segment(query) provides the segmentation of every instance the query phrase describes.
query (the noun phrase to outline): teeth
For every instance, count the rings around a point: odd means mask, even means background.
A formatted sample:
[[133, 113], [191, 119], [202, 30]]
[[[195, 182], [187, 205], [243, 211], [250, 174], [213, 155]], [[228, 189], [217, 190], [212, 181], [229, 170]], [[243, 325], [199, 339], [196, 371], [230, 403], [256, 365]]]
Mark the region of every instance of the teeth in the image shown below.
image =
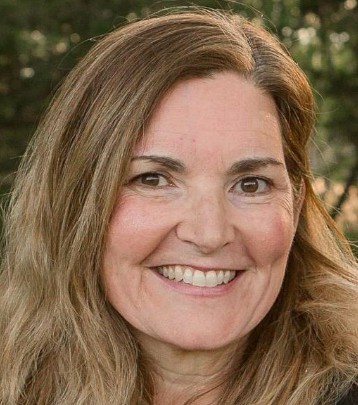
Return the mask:
[[197, 270], [194, 271], [193, 280], [193, 285], [196, 286], [202, 287], [206, 286], [206, 278], [205, 274], [201, 271]]
[[220, 270], [216, 271], [212, 270], [205, 272], [199, 270], [195, 270], [189, 267], [176, 265], [174, 266], [166, 266], [158, 267], [157, 270], [160, 274], [169, 279], [178, 282], [182, 282], [196, 286], [203, 287], [215, 287], [221, 284], [226, 284], [235, 278], [236, 272], [227, 270], [226, 271]]
[[214, 287], [219, 284], [218, 278], [216, 274], [220, 272], [210, 271], [208, 271], [205, 276], [206, 278], [206, 286], [210, 287]]
[[179, 282], [179, 281], [183, 280], [183, 272], [180, 266], [175, 266], [175, 280]]
[[183, 275], [183, 279], [184, 283], [192, 284], [193, 278], [193, 272], [188, 268], [186, 268]]
[[225, 271], [224, 274], [223, 280], [226, 285], [229, 281], [230, 277], [230, 273], [229, 271]]
[[168, 276], [170, 280], [173, 280], [175, 277], [175, 275], [173, 267], [169, 267], [168, 270]]

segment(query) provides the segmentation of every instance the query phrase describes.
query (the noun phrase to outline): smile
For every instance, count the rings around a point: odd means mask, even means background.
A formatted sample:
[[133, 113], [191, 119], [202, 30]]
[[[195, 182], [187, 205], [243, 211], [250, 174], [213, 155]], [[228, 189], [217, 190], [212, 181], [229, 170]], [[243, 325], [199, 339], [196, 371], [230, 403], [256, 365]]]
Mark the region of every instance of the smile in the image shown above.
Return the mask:
[[156, 268], [156, 271], [163, 276], [171, 280], [176, 282], [189, 284], [194, 286], [203, 287], [215, 287], [222, 284], [227, 284], [234, 279], [237, 273], [236, 271], [228, 270], [210, 270], [205, 272], [186, 266], [176, 265], [171, 266], [161, 266]]

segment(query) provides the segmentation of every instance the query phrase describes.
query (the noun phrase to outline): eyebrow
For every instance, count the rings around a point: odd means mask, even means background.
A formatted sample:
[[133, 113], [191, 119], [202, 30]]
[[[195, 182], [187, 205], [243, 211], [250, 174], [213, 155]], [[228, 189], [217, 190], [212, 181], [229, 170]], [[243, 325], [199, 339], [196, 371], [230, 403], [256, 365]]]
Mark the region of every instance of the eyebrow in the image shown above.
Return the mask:
[[[238, 174], [257, 170], [264, 167], [273, 166], [284, 167], [284, 163], [279, 160], [270, 157], [256, 158], [255, 157], [241, 160], [233, 163], [227, 172], [230, 176]], [[136, 156], [131, 159], [131, 161], [143, 160], [156, 163], [173, 171], [180, 173], [186, 172], [186, 166], [179, 160], [169, 157], [165, 156], [151, 155], [143, 155], [141, 156]]]
[[234, 175], [238, 174], [257, 170], [266, 167], [271, 166], [275, 166], [284, 168], [285, 166], [283, 162], [274, 158], [268, 157], [262, 158], [252, 158], [244, 159], [240, 161], [233, 163], [233, 164], [228, 171], [228, 175]]
[[131, 159], [131, 161], [143, 160], [156, 163], [171, 170], [175, 172], [181, 173], [185, 172], [186, 168], [184, 164], [180, 161], [171, 157], [154, 155], [143, 155], [141, 156], [136, 156]]

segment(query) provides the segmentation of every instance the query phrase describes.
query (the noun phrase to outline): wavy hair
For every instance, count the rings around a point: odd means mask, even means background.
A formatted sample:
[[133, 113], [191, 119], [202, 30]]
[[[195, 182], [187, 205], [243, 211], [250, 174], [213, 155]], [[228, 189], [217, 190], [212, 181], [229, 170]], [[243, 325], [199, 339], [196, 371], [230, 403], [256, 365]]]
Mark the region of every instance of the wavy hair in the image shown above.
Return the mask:
[[96, 405], [100, 404], [133, 405], [153, 403], [154, 389], [150, 365], [123, 318], [107, 302], [99, 280], [104, 242], [109, 221], [126, 173], [133, 148], [142, 136], [144, 127], [157, 103], [174, 83], [193, 77], [206, 77], [216, 72], [235, 71], [274, 98], [280, 118], [285, 157], [292, 185], [298, 197], [302, 193], [303, 205], [281, 292], [265, 319], [251, 332], [241, 355], [225, 377], [217, 404], [278, 405], [331, 404], [347, 391], [357, 377], [358, 352], [357, 315], [357, 274], [355, 262], [348, 245], [313, 192], [306, 145], [313, 131], [315, 116], [312, 92], [304, 74], [275, 38], [261, 27], [235, 14], [204, 9], [175, 11], [128, 24], [115, 30], [100, 40], [69, 75], [57, 93], [38, 129], [21, 164], [7, 212], [0, 284], [0, 402], [4, 404]]

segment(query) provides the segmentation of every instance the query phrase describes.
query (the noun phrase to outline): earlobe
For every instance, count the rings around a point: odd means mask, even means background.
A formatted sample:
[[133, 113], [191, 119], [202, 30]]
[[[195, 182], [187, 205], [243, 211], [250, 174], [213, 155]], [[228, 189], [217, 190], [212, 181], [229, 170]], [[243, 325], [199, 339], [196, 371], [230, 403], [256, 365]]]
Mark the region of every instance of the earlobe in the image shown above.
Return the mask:
[[299, 188], [295, 194], [294, 197], [294, 225], [296, 231], [298, 224], [303, 204], [306, 194], [306, 187], [303, 179], [302, 178]]

